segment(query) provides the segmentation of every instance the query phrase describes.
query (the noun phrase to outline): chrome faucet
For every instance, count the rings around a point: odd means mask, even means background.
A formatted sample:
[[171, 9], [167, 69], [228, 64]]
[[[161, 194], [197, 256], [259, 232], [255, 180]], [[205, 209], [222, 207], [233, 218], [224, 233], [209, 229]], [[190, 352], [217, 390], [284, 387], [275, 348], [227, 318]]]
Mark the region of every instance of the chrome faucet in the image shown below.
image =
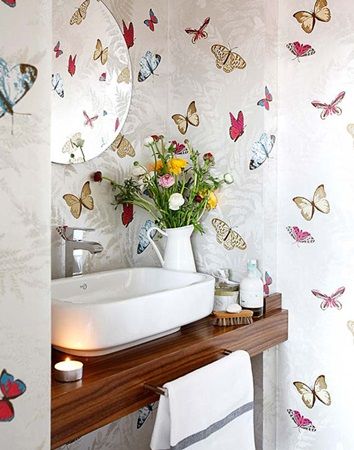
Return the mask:
[[65, 227], [63, 238], [65, 239], [65, 277], [70, 277], [82, 274], [85, 258], [85, 250], [93, 254], [101, 253], [103, 249], [103, 246], [97, 242], [83, 240], [84, 234], [86, 232], [94, 231], [94, 229], [88, 228]]

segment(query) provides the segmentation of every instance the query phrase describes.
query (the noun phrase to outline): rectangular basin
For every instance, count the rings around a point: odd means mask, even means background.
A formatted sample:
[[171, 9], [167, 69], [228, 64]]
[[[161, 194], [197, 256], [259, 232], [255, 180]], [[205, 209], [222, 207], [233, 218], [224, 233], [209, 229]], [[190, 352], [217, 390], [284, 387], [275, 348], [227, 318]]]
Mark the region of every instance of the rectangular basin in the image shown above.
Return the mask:
[[74, 355], [85, 356], [97, 356], [111, 353], [176, 332], [181, 326], [198, 320], [210, 314], [213, 306], [214, 292], [214, 278], [206, 274], [166, 270], [161, 268], [127, 268], [55, 280], [52, 281], [52, 343], [55, 348]]

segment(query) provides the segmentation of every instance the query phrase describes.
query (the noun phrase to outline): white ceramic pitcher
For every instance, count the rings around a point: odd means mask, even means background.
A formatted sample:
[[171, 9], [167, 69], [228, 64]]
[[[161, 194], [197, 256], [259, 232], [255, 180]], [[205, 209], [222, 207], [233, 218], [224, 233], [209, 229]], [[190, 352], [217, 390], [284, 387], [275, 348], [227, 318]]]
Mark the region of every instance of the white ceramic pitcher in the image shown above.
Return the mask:
[[[151, 227], [147, 232], [147, 237], [154, 249], [160, 261], [163, 268], [172, 270], [196, 272], [196, 268], [194, 258], [192, 247], [190, 239], [194, 229], [193, 224], [188, 226], [173, 228], [169, 228], [162, 230], [155, 226]], [[151, 236], [153, 231], [157, 231], [167, 238], [167, 242], [163, 258]]]

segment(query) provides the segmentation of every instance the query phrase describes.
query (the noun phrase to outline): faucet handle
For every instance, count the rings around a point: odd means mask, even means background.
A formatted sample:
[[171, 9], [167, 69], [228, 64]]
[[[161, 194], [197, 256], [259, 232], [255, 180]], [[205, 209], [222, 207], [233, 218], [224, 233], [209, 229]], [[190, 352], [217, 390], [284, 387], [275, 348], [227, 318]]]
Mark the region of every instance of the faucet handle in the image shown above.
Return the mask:
[[65, 226], [60, 226], [56, 227], [56, 229], [60, 235], [64, 240], [82, 240], [85, 232], [90, 232], [96, 230], [94, 228], [78, 227], [71, 227], [64, 225]]

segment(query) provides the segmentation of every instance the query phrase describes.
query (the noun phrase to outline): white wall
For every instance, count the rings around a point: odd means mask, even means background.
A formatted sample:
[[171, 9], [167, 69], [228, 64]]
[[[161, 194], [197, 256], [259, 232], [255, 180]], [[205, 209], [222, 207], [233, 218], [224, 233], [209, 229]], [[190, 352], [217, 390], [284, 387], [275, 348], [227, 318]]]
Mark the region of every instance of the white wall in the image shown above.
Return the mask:
[[[24, 382], [27, 390], [12, 402], [16, 416], [9, 422], [0, 422], [0, 449], [31, 450], [48, 449], [50, 440], [49, 432], [50, 410], [49, 406], [50, 370], [50, 247], [49, 226], [51, 190], [50, 185], [50, 108], [50, 57], [47, 43], [51, 41], [51, 3], [44, 0], [17, 1], [17, 7], [11, 8], [4, 3], [0, 2], [0, 27], [1, 31], [0, 54], [10, 69], [21, 63], [33, 65], [38, 69], [38, 76], [33, 86], [14, 108], [15, 113], [27, 113], [31, 115], [14, 114], [14, 134], [11, 136], [11, 116], [7, 114], [0, 118], [0, 201], [1, 205], [0, 238], [0, 371], [4, 370]], [[11, 99], [15, 98], [16, 88], [13, 68], [9, 78], [0, 73], [0, 91], [3, 96], [6, 90]]]

